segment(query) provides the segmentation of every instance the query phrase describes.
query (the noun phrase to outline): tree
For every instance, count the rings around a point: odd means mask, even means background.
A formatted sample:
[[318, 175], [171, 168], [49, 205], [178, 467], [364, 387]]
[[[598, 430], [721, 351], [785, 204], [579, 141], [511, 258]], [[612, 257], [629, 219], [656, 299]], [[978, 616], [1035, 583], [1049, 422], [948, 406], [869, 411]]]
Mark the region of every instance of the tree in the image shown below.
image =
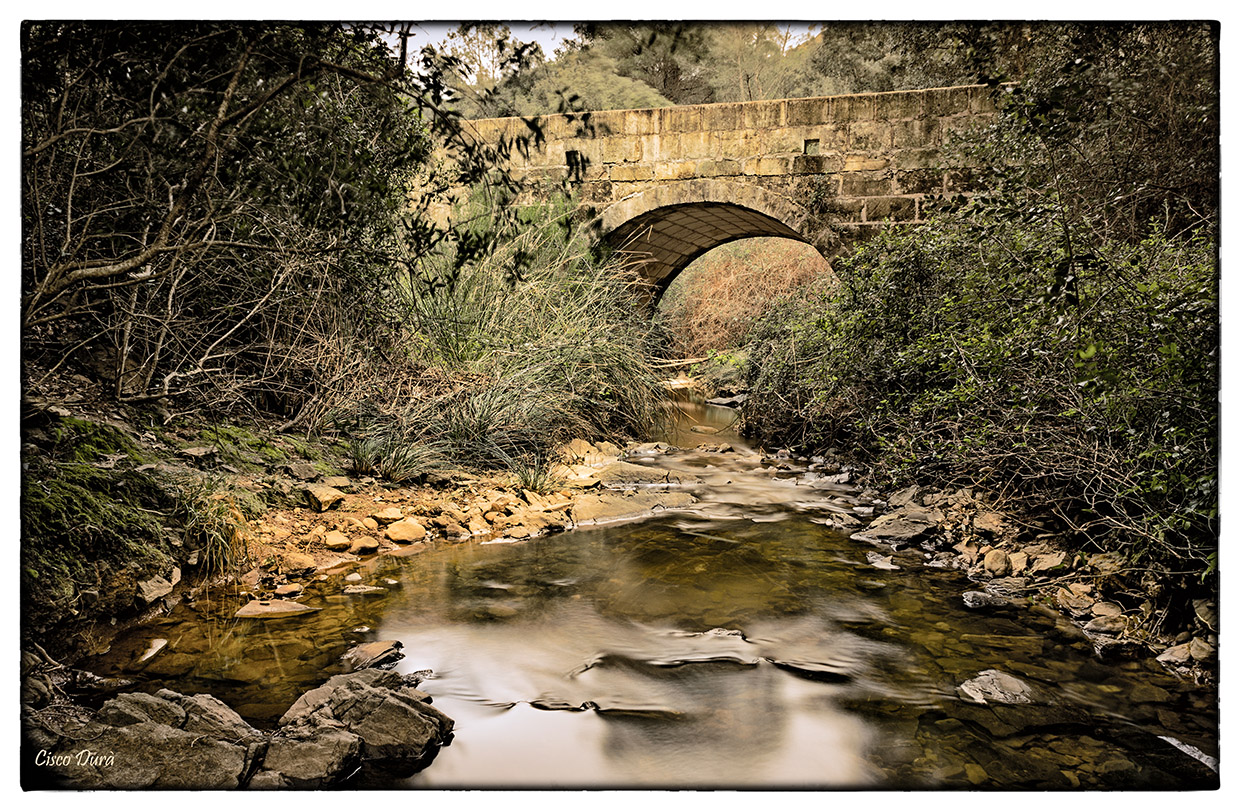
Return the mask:
[[614, 60], [620, 75], [641, 81], [675, 104], [699, 104], [713, 101], [713, 93], [702, 64], [710, 46], [708, 28], [681, 23], [637, 24], [589, 23], [575, 26], [578, 37]]
[[[22, 321], [28, 357], [54, 368], [79, 349], [106, 363], [117, 397], [130, 400], [196, 393], [220, 404], [246, 403], [301, 417], [346, 375], [324, 366], [326, 341], [344, 341], [379, 353], [401, 318], [393, 309], [394, 263], [399, 256], [423, 255], [446, 242], [459, 242], [458, 263], [471, 262], [502, 234], [481, 237], [465, 228], [438, 228], [429, 212], [439, 192], [484, 181], [506, 194], [514, 187], [491, 170], [516, 141], [481, 146], [467, 138], [446, 106], [452, 91], [431, 61], [418, 73], [404, 70], [389, 46], [404, 30], [335, 25], [202, 23], [29, 23], [23, 26]], [[417, 174], [421, 194], [411, 207], [408, 194]], [[429, 173], [432, 142], [439, 146], [436, 172]]]

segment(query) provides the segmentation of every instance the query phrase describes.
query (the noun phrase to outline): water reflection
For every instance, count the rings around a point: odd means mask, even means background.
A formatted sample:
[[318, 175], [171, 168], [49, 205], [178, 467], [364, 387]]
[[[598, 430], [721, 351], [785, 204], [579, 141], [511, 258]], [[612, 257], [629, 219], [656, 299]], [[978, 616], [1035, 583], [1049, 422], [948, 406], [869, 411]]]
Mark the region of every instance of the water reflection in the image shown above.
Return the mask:
[[[344, 669], [339, 656], [362, 640], [399, 639], [405, 644], [401, 672], [434, 671], [423, 687], [457, 723], [455, 739], [425, 772], [394, 784], [409, 787], [860, 787], [1163, 788], [1208, 786], [1218, 778], [1181, 745], [1216, 753], [1216, 716], [1204, 698], [1145, 662], [1102, 664], [1068, 625], [1029, 610], [978, 615], [965, 609], [958, 595], [973, 586], [961, 574], [925, 569], [916, 552], [896, 554], [897, 569], [876, 569], [864, 555], [872, 549], [821, 523], [825, 517], [868, 507], [857, 491], [790, 472], [775, 478], [754, 455], [681, 452], [643, 461], [694, 473], [697, 502], [689, 511], [512, 544], [442, 546], [412, 558], [379, 558], [362, 564], [363, 582], [387, 589], [372, 596], [344, 596], [342, 574], [310, 585], [303, 600], [318, 612], [281, 620], [232, 620], [235, 599], [204, 600], [121, 640], [93, 666], [106, 674], [140, 678], [143, 688], [213, 693], [258, 724], [272, 724], [298, 694]], [[991, 668], [1025, 679], [1038, 698], [1027, 705], [978, 705], [962, 699], [957, 685]], [[138, 664], [154, 638], [169, 640], [163, 651]]]

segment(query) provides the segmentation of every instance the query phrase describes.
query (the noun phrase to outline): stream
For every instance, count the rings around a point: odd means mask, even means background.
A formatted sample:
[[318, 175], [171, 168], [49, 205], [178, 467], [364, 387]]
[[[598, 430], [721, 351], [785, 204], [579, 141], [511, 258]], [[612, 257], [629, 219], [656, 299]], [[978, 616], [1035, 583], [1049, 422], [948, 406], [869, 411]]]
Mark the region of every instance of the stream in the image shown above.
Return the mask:
[[[917, 549], [894, 554], [889, 569], [869, 562], [873, 547], [827, 525], [833, 513], [868, 518], [876, 505], [852, 485], [831, 483], [798, 465], [772, 469], [727, 426], [734, 412], [681, 402], [682, 421], [670, 438], [680, 449], [628, 460], [695, 475], [701, 483], [685, 486], [699, 501], [686, 510], [517, 542], [444, 544], [412, 557], [374, 557], [355, 569], [385, 592], [345, 597], [341, 573], [308, 585], [304, 602], [322, 611], [281, 620], [234, 620], [237, 601], [221, 595], [174, 608], [167, 616], [117, 639], [107, 653], [84, 665], [100, 675], [138, 679], [138, 689], [212, 693], [257, 726], [270, 728], [297, 696], [345, 669], [339, 657], [357, 643], [388, 638], [404, 643], [399, 672], [429, 671], [421, 686], [456, 723], [454, 738], [424, 771], [405, 779], [364, 772], [346, 786], [404, 788], [857, 788], [1185, 789], [1217, 786], [1217, 715], [1211, 694], [1166, 675], [1153, 660], [1104, 662], [1068, 620], [1028, 608], [969, 610], [961, 592], [980, 588], [959, 571], [930, 568]], [[1031, 691], [1020, 703], [976, 703], [959, 687], [993, 669], [1017, 678]], [[734, 445], [729, 454], [692, 450], [697, 443]], [[685, 429], [702, 422], [707, 434]]]

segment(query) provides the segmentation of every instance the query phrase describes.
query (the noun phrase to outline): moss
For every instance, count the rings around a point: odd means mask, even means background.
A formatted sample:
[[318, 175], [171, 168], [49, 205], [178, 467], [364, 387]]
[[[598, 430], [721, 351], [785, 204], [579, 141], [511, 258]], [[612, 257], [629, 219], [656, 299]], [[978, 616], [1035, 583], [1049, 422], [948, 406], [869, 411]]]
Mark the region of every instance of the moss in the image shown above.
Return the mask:
[[231, 424], [218, 424], [205, 429], [201, 434], [202, 440], [211, 444], [218, 448], [220, 459], [225, 462], [252, 472], [289, 461], [289, 455], [281, 448], [255, 430], [243, 426]]
[[140, 463], [150, 461], [151, 457], [141, 449], [119, 429], [107, 424], [73, 417], [60, 417], [47, 426], [46, 431], [51, 443], [49, 454], [55, 460], [82, 463], [91, 463], [99, 461], [110, 455], [125, 454], [131, 459]]
[[[22, 484], [21, 519], [21, 578], [27, 628], [42, 629], [70, 614], [80, 587], [97, 588], [122, 568], [152, 569], [170, 562], [159, 517], [171, 498], [155, 479], [132, 471], [103, 470], [80, 462], [58, 462], [39, 457], [29, 460]], [[101, 609], [115, 611], [131, 605], [134, 594], [101, 594]]]

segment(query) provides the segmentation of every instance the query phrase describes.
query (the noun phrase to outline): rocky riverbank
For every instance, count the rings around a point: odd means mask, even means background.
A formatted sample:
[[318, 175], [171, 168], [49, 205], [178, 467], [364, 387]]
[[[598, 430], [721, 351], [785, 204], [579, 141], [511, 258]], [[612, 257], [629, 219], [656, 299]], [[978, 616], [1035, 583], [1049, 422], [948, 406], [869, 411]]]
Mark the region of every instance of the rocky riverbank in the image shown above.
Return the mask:
[[[911, 486], [894, 493], [874, 495], [875, 513], [867, 524], [850, 516], [837, 516], [833, 521], [856, 540], [870, 543], [890, 554], [870, 553], [873, 565], [889, 566], [901, 558], [914, 558], [929, 566], [964, 571], [978, 588], [960, 595], [966, 607], [982, 612], [1024, 607], [1060, 616], [1092, 644], [1098, 657], [1131, 658], [1154, 656], [1167, 670], [1202, 684], [1215, 681], [1218, 622], [1217, 601], [1207, 596], [1190, 601], [1191, 613], [1178, 624], [1163, 622], [1169, 610], [1156, 577], [1148, 570], [1130, 565], [1118, 555], [1102, 552], [1089, 554], [1071, 550], [1036, 520], [1010, 515], [988, 505], [985, 496], [970, 489], [943, 491]], [[854, 472], [820, 459], [809, 464], [809, 475], [849, 481]], [[794, 469], [787, 459], [769, 458], [768, 463], [777, 468]]]
[[207, 694], [188, 696], [165, 689], [154, 694], [126, 693], [107, 700], [96, 713], [76, 705], [62, 704], [40, 710], [26, 709], [23, 715], [25, 786], [88, 789], [308, 789], [335, 786], [366, 768], [398, 776], [411, 774], [426, 765], [442, 745], [449, 743], [454, 722], [431, 705], [431, 696], [415, 688], [416, 680], [376, 668], [336, 676], [297, 699], [271, 731], [256, 730], [225, 704]]

